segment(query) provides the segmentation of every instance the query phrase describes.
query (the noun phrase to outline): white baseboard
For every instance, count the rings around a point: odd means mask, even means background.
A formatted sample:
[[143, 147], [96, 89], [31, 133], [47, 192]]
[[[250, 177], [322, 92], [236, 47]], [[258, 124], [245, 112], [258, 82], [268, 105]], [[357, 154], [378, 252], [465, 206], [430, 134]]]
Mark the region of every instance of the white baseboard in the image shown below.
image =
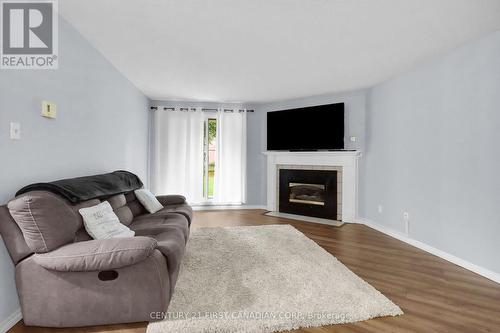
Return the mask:
[[192, 207], [194, 211], [215, 210], [242, 210], [261, 209], [266, 209], [266, 205], [200, 205], [196, 206], [196, 205]]
[[362, 218], [363, 219], [358, 219], [358, 222], [392, 237], [439, 257], [452, 263], [478, 274], [495, 282], [500, 283], [500, 274], [485, 268], [472, 263], [422, 242], [414, 239], [403, 233], [386, 227], [371, 220]]
[[9, 330], [18, 322], [22, 319], [22, 314], [20, 308], [16, 309], [11, 315], [1, 322], [0, 323], [0, 333], [5, 333]]

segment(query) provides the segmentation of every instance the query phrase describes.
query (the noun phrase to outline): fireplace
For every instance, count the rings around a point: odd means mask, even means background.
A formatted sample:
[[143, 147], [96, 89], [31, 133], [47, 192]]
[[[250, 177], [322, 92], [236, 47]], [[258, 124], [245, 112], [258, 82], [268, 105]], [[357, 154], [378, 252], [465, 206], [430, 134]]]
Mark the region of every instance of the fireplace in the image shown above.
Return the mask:
[[333, 170], [312, 170], [290, 169], [279, 169], [279, 212], [286, 213], [337, 220], [337, 171]]

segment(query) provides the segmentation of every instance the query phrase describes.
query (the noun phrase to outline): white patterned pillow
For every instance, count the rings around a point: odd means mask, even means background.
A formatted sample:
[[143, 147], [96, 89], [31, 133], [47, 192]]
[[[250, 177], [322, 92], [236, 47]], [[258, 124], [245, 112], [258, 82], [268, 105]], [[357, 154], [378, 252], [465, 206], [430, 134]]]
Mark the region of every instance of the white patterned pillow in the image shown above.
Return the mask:
[[134, 191], [135, 194], [140, 203], [145, 207], [148, 212], [152, 214], [155, 213], [165, 207], [163, 207], [163, 206], [157, 199], [149, 190], [145, 189], [140, 189]]
[[119, 238], [124, 237], [133, 237], [136, 233], [120, 222], [117, 216], [114, 212], [109, 202], [105, 201], [97, 205], [91, 207], [79, 209], [79, 212], [83, 217], [85, 229], [92, 238], [97, 239]]

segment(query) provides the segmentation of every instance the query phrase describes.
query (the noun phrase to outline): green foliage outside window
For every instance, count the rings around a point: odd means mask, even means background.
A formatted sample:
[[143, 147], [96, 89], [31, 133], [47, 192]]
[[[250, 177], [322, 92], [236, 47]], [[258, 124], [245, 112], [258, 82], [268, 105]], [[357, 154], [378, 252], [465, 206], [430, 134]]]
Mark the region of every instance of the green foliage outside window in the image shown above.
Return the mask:
[[208, 124], [208, 143], [210, 144], [214, 143], [215, 137], [216, 139], [217, 124], [215, 119], [209, 119]]

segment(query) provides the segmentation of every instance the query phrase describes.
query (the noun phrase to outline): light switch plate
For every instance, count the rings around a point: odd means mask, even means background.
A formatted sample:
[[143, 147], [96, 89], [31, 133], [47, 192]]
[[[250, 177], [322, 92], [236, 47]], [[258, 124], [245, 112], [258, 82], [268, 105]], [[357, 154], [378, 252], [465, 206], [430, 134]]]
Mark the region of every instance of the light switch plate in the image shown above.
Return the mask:
[[52, 103], [48, 101], [42, 101], [42, 113], [41, 113], [43, 117], [51, 118], [53, 119], [57, 117], [57, 107], [55, 103]]
[[357, 137], [355, 136], [351, 136], [350, 139], [351, 142], [356, 142], [357, 141]]
[[20, 123], [15, 122], [11, 122], [10, 125], [10, 138], [13, 140], [20, 140], [21, 136], [21, 132]]

